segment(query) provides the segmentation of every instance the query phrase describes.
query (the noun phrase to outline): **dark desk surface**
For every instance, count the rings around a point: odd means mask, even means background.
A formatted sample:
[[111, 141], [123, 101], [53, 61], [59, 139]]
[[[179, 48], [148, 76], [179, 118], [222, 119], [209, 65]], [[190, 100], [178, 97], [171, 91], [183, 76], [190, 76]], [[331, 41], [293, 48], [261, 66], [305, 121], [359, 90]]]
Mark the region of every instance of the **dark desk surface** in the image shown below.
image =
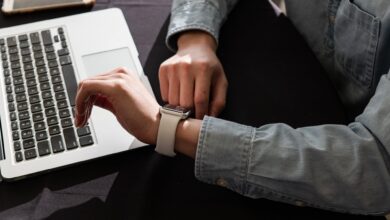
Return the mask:
[[[199, 182], [193, 176], [193, 160], [181, 156], [171, 159], [156, 155], [151, 146], [69, 167], [16, 182], [0, 184], [0, 219], [40, 219], [44, 218], [61, 219], [253, 219], [284, 219], [288, 218], [311, 219], [326, 219], [339, 217], [345, 219], [359, 219], [368, 217], [344, 215], [310, 208], [302, 208], [261, 199], [257, 200], [248, 199], [228, 190]], [[275, 18], [269, 7], [257, 1], [243, 1], [231, 15], [222, 32], [219, 55], [223, 63], [230, 83], [227, 108], [220, 117], [247, 124], [257, 126], [265, 123], [284, 122], [296, 127], [325, 123], [345, 123], [343, 110], [333, 89], [320, 66], [302, 39], [286, 18]], [[169, 15], [171, 0], [99, 0], [93, 11], [109, 7], [118, 7], [123, 10], [139, 51], [141, 61], [158, 98], [159, 94], [157, 75], [159, 64], [171, 55], [164, 45], [164, 41]], [[85, 9], [67, 9], [33, 14], [18, 15], [7, 17], [0, 15], [0, 28], [44, 19], [85, 12]], [[254, 29], [268, 31], [253, 32]], [[247, 13], [240, 13], [243, 9]]]

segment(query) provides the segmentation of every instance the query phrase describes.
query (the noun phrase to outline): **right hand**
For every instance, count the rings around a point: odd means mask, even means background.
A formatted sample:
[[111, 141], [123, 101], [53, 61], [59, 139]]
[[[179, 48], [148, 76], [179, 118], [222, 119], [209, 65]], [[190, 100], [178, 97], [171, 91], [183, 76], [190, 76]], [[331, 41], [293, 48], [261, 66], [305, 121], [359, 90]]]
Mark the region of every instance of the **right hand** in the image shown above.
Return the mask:
[[162, 99], [170, 104], [183, 106], [189, 108], [195, 108], [195, 114], [196, 118], [201, 119], [206, 115], [217, 116], [225, 106], [228, 83], [222, 66], [215, 53], [216, 47], [216, 43], [213, 37], [204, 32], [198, 31], [190, 31], [181, 35], [178, 40], [178, 50], [176, 54], [161, 64], [159, 74], [160, 86]]

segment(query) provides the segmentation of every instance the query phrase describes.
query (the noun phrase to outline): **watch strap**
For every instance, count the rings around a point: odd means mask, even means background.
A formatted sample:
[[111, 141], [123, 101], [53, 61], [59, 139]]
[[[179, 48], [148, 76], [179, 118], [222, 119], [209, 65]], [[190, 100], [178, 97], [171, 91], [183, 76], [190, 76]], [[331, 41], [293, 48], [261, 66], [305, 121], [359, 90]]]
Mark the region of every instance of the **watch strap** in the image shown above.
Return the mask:
[[161, 116], [160, 123], [158, 131], [157, 142], [155, 150], [156, 151], [161, 154], [172, 157], [176, 155], [174, 151], [175, 138], [177, 125], [181, 119], [180, 117], [174, 115], [163, 113]]

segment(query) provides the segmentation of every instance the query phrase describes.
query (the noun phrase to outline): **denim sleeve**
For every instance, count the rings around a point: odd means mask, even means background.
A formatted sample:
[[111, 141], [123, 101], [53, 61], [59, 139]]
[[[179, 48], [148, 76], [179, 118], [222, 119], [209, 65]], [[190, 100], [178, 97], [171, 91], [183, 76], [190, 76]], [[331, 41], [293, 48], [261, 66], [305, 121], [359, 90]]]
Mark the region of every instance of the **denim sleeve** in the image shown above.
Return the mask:
[[221, 185], [250, 198], [264, 198], [302, 206], [307, 206], [348, 213], [381, 215], [389, 212], [390, 206], [390, 85], [389, 76], [383, 76], [375, 94], [363, 113], [352, 123], [347, 126], [343, 125], [324, 125], [294, 129], [284, 124], [271, 124], [256, 128], [242, 125], [210, 117], [205, 118], [201, 129], [195, 163], [195, 175], [198, 179], [207, 183]]
[[219, 30], [221, 26], [226, 18], [229, 12], [238, 1], [239, 0], [174, 0], [172, 4], [171, 19], [166, 40], [167, 46], [173, 51], [177, 50], [177, 39], [178, 33], [189, 30], [201, 30], [207, 32], [213, 36], [218, 43]]

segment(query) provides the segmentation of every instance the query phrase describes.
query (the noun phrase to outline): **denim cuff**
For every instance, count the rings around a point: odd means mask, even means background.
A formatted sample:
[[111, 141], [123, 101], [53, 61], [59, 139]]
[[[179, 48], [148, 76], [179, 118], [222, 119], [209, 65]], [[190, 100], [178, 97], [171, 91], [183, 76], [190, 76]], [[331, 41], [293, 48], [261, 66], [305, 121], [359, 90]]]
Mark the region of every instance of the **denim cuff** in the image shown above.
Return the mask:
[[208, 33], [215, 38], [216, 42], [218, 42], [219, 32], [223, 19], [217, 7], [207, 1], [189, 1], [173, 9], [171, 15], [171, 21], [168, 29], [168, 33], [166, 39], [166, 44], [171, 51], [175, 51], [178, 49], [177, 45], [177, 41], [179, 33], [190, 30], [199, 30], [204, 31]]
[[222, 120], [206, 116], [203, 121], [200, 133], [195, 161], [195, 175], [197, 179], [204, 182], [217, 185], [228, 188], [241, 194], [245, 194], [245, 188], [247, 176], [248, 164], [251, 142], [253, 136], [255, 132], [253, 128], [235, 123]]

